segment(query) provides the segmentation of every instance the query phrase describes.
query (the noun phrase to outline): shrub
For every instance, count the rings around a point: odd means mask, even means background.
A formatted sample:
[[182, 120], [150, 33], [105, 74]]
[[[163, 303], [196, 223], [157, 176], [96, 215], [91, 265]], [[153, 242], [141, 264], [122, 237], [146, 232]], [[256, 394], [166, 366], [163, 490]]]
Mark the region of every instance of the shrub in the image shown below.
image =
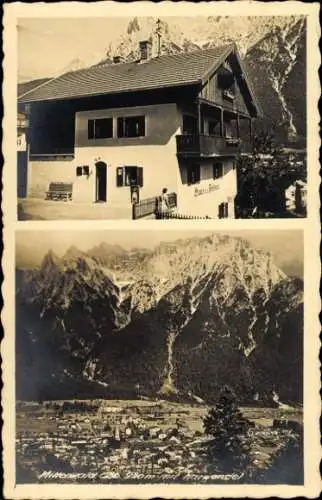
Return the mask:
[[303, 457], [303, 450], [302, 435], [294, 433], [286, 439], [284, 444], [280, 447], [272, 458], [272, 462], [269, 469], [262, 473], [260, 482], [272, 484], [304, 484]]

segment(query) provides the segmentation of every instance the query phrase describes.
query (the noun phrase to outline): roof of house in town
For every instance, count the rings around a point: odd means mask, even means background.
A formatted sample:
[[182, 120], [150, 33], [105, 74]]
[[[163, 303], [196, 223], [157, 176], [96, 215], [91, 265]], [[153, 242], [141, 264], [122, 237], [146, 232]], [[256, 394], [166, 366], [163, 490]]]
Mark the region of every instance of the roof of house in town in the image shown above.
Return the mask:
[[50, 78], [43, 78], [39, 79], [28, 81], [22, 83], [18, 83], [18, 98], [23, 95], [27, 93], [28, 93], [41, 85], [50, 80]]

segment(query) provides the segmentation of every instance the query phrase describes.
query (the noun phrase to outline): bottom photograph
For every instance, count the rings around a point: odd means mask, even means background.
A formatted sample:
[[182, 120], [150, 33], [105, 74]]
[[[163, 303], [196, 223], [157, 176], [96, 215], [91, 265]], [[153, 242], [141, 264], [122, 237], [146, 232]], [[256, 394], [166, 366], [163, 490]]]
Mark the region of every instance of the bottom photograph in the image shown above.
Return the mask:
[[204, 229], [162, 230], [18, 230], [16, 237], [16, 484], [34, 483], [76, 484], [80, 483], [115, 484], [164, 483], [263, 484], [303, 484], [303, 233], [298, 230], [247, 230], [213, 231]]

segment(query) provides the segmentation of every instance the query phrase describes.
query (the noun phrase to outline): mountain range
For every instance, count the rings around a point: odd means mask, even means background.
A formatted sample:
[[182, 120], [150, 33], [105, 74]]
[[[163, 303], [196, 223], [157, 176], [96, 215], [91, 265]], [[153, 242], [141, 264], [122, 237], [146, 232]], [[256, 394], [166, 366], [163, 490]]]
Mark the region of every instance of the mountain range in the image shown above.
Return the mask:
[[141, 396], [177, 399], [191, 398], [211, 402], [224, 384], [231, 385], [243, 403], [272, 402], [273, 393], [278, 394], [281, 400], [302, 403], [303, 284], [299, 278], [291, 278], [275, 265], [270, 254], [255, 249], [245, 240], [221, 234], [206, 236], [161, 243], [155, 248], [125, 250], [117, 245], [100, 244], [85, 252], [71, 246], [61, 258], [50, 251], [45, 255], [40, 265], [31, 269], [17, 269], [16, 287], [16, 374], [18, 399], [43, 399], [75, 397], [134, 397]]

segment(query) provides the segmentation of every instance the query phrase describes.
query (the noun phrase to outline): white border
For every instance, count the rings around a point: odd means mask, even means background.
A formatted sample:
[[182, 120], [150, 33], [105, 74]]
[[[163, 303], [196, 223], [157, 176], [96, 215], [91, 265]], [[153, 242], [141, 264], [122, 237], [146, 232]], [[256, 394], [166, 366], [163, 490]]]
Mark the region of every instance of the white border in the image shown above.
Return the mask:
[[[2, 289], [5, 305], [1, 315], [6, 334], [1, 347], [4, 386], [2, 397], [4, 425], [2, 434], [4, 447], [4, 494], [7, 499], [46, 498], [66, 499], [75, 498], [149, 498], [154, 497], [173, 498], [248, 497], [261, 498], [275, 496], [286, 498], [297, 496], [317, 497], [321, 486], [318, 466], [321, 456], [319, 424], [318, 420], [321, 410], [319, 391], [320, 386], [318, 354], [320, 329], [318, 315], [320, 309], [319, 290], [320, 267], [319, 262], [319, 200], [318, 196], [319, 176], [319, 140], [318, 127], [319, 117], [317, 105], [320, 89], [317, 70], [320, 64], [318, 41], [320, 33], [318, 21], [319, 5], [299, 2], [273, 2], [269, 3], [237, 1], [233, 2], [212, 2], [195, 4], [186, 2], [164, 2], [156, 4], [149, 2], [118, 3], [114, 2], [97, 2], [93, 4], [78, 2], [50, 4], [39, 3], [27, 4], [18, 2], [4, 5], [4, 83], [3, 87], [4, 115], [3, 127], [4, 131], [3, 150], [5, 161], [3, 176], [4, 247], [3, 264], [5, 279]], [[176, 230], [197, 228], [209, 230], [303, 229], [305, 237], [305, 296], [304, 407], [305, 447], [305, 486], [267, 485], [263, 486], [245, 485], [125, 485], [26, 485], [15, 486], [14, 477], [15, 422], [14, 389], [14, 251], [15, 231], [59, 229], [67, 228], [92, 230], [121, 229], [129, 231], [140, 229]], [[184, 221], [157, 221], [129, 221], [84, 221], [16, 222], [16, 101], [17, 69], [17, 46], [16, 25], [18, 17], [80, 17], [115, 16], [182, 16], [233, 15], [307, 15], [308, 36], [307, 40], [308, 150], [308, 220], [280, 220]]]

